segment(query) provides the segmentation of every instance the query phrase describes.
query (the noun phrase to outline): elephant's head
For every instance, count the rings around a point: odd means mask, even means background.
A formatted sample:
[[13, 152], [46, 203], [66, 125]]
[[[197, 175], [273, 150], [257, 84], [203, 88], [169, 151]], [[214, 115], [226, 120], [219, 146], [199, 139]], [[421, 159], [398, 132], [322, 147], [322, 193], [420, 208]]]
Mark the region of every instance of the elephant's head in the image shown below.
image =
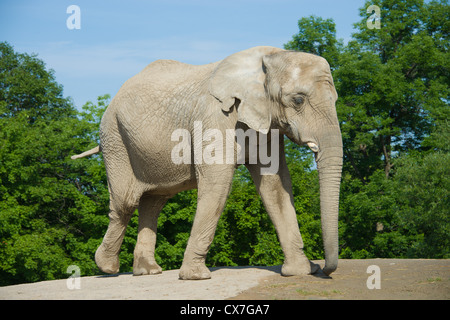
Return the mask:
[[337, 96], [329, 66], [325, 59], [311, 54], [287, 51], [271, 47], [256, 47], [232, 55], [221, 62], [214, 71], [209, 88], [211, 94], [221, 102], [222, 110], [229, 111], [233, 106], [237, 107], [239, 121], [258, 131], [265, 133], [271, 128], [279, 129], [298, 145], [307, 144], [315, 153], [319, 173], [321, 217], [325, 257], [324, 273], [330, 274], [337, 268], [338, 252], [338, 215], [339, 193], [343, 155], [341, 134], [335, 107]]

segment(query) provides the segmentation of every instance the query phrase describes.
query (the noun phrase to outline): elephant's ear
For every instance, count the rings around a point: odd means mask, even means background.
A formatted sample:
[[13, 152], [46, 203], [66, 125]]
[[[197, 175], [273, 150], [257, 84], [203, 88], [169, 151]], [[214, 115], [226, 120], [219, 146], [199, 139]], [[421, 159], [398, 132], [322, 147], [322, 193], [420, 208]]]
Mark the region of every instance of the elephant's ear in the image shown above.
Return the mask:
[[265, 93], [264, 85], [265, 75], [263, 68], [263, 57], [284, 50], [272, 47], [255, 47], [234, 54], [221, 61], [213, 72], [210, 80], [209, 87], [210, 94], [220, 101], [222, 110], [228, 112], [236, 104], [238, 111], [238, 121], [245, 123], [251, 128], [259, 132], [267, 133], [271, 124], [271, 118], [270, 105]]

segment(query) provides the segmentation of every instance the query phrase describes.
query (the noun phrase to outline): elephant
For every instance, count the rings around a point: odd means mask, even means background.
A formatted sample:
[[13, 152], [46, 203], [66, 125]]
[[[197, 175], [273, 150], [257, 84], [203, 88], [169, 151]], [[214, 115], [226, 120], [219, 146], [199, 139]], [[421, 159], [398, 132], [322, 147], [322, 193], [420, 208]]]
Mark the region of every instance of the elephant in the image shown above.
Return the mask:
[[[323, 271], [327, 276], [337, 269], [338, 257], [338, 216], [339, 194], [343, 156], [341, 135], [335, 104], [338, 97], [328, 63], [324, 58], [312, 54], [266, 46], [259, 46], [235, 53], [220, 61], [204, 65], [191, 65], [171, 60], [156, 60], [123, 84], [103, 115], [100, 126], [100, 146], [71, 158], [79, 158], [102, 152], [106, 169], [110, 199], [109, 225], [102, 241], [95, 254], [95, 262], [104, 273], [119, 273], [119, 252], [127, 225], [134, 211], [138, 209], [138, 234], [134, 254], [133, 275], [157, 274], [163, 271], [154, 258], [158, 216], [166, 202], [177, 193], [196, 188], [198, 192], [197, 207], [190, 235], [179, 272], [179, 278], [185, 280], [209, 279], [212, 275], [204, 262], [214, 236], [215, 230], [229, 194], [235, 169], [242, 163], [246, 166], [275, 228], [285, 257], [281, 270], [283, 276], [305, 275], [319, 272], [320, 266], [310, 261], [303, 252], [303, 243], [296, 216], [291, 182], [284, 151], [284, 135], [298, 145], [308, 145], [314, 153], [319, 175], [321, 220], [325, 258]], [[269, 166], [253, 154], [263, 146], [277, 164], [274, 170], [262, 171]], [[252, 142], [249, 133], [241, 143], [237, 143], [237, 129], [244, 133], [253, 132], [260, 138]], [[207, 161], [204, 151], [214, 143], [214, 147], [205, 152], [216, 161]], [[174, 161], [174, 156], [183, 154], [182, 161]], [[235, 153], [225, 155], [224, 149]], [[181, 145], [180, 137], [186, 139]]]

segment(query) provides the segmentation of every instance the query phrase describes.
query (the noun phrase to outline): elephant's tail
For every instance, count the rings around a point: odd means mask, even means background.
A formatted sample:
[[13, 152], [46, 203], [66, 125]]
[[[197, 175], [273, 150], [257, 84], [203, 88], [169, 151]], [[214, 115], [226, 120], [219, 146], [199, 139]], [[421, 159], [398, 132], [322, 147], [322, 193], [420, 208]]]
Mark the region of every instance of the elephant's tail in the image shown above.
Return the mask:
[[89, 156], [95, 154], [99, 153], [101, 150], [100, 146], [98, 145], [92, 149], [87, 151], [80, 154], [71, 156], [72, 161], [73, 160]]

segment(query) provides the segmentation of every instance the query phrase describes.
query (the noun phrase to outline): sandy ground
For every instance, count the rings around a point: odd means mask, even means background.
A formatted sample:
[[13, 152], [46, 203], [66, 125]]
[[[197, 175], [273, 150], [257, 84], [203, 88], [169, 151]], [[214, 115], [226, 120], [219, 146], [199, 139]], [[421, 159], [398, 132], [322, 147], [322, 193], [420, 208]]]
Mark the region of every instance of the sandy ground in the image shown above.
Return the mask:
[[[332, 274], [332, 278], [323, 275], [295, 277], [281, 277], [279, 266], [269, 267], [234, 267], [212, 268], [212, 276], [211, 280], [193, 281], [178, 280], [178, 270], [165, 271], [159, 275], [135, 277], [131, 274], [121, 274], [114, 276], [103, 276], [83, 277], [79, 279], [80, 288], [68, 290], [68, 280], [59, 280], [0, 287], [0, 299], [56, 299], [60, 300], [73, 299], [107, 300], [112, 299], [129, 300], [133, 299], [166, 300], [222, 300], [226, 299], [267, 300], [332, 299], [429, 299], [450, 300], [450, 260], [410, 260], [388, 259], [373, 259], [369, 260], [340, 260], [338, 270]], [[379, 266], [379, 274], [367, 272], [368, 266]], [[380, 289], [368, 289], [367, 284], [375, 284], [378, 276]], [[74, 285], [73, 279], [69, 279], [69, 285]], [[322, 266], [324, 261], [314, 261]]]
[[[450, 300], [450, 260], [429, 260], [379, 259], [357, 260], [344, 260], [340, 259], [337, 270], [329, 278], [324, 275], [296, 277], [284, 277], [270, 276], [262, 280], [259, 285], [239, 294], [232, 299], [271, 300], [306, 300], [329, 299], [365, 300]], [[368, 289], [368, 281], [370, 287], [374, 286], [378, 274], [379, 288]], [[379, 266], [377, 274], [372, 270], [367, 270], [371, 266]], [[323, 267], [323, 261], [319, 262]]]
[[68, 290], [68, 282], [70, 287], [74, 285], [74, 279], [46, 281], [29, 284], [24, 284], [4, 287], [0, 287], [0, 299], [65, 299], [83, 300], [88, 299], [107, 299], [136, 300], [145, 299], [152, 300], [156, 299], [163, 300], [221, 300], [235, 296], [244, 291], [258, 285], [260, 280], [271, 275], [277, 275], [277, 267], [224, 267], [222, 268], [212, 268], [212, 278], [208, 280], [194, 281], [178, 280], [178, 270], [165, 271], [161, 274], [148, 276], [135, 276], [128, 274], [83, 277], [79, 278], [80, 289]]

